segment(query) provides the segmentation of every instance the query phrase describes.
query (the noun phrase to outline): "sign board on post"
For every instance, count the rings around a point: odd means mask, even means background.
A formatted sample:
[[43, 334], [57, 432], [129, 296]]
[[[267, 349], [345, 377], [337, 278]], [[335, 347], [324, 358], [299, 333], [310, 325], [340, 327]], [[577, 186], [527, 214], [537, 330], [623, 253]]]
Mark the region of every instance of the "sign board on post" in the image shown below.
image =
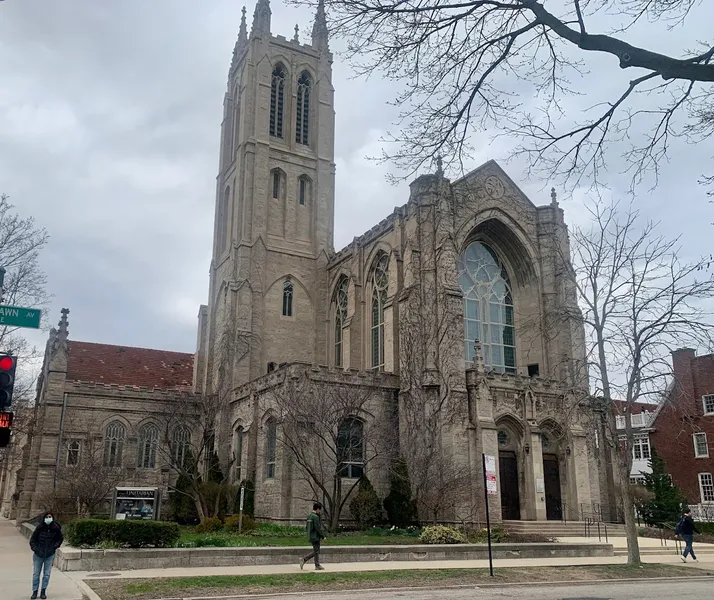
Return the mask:
[[496, 460], [494, 456], [487, 455], [484, 457], [485, 463], [486, 489], [488, 495], [498, 495], [496, 469]]
[[117, 487], [114, 491], [114, 495], [113, 502], [115, 519], [120, 520], [155, 520], [159, 518], [160, 502], [160, 491], [157, 487], [145, 488], [137, 488]]
[[40, 329], [41, 310], [39, 309], [0, 305], [0, 326], [9, 326]]

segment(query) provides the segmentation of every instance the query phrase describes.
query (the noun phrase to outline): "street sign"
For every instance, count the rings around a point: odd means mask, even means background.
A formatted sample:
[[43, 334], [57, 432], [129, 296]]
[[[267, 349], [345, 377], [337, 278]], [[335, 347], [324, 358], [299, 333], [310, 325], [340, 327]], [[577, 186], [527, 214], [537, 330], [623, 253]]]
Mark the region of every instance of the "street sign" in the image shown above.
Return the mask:
[[486, 490], [488, 495], [498, 495], [496, 468], [496, 460], [494, 456], [486, 455], [485, 458], [485, 466]]
[[7, 326], [40, 329], [41, 310], [39, 309], [0, 305], [0, 326]]

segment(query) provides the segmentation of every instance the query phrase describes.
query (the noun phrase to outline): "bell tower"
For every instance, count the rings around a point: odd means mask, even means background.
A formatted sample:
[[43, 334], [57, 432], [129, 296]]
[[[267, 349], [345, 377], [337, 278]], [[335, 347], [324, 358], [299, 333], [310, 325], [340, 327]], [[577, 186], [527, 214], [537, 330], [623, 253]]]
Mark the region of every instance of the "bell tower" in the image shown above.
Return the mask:
[[197, 357], [197, 388], [209, 391], [217, 386], [216, 379], [230, 373], [230, 385], [237, 386], [265, 373], [270, 365], [299, 360], [317, 363], [326, 362], [327, 260], [333, 249], [334, 209], [334, 90], [332, 86], [332, 63], [323, 3], [318, 8], [309, 44], [300, 42], [297, 25], [292, 39], [271, 33], [271, 11], [269, 0], [257, 0], [249, 34], [244, 7], [231, 62], [223, 105], [212, 261], [210, 271], [209, 304], [199, 312], [199, 345]]

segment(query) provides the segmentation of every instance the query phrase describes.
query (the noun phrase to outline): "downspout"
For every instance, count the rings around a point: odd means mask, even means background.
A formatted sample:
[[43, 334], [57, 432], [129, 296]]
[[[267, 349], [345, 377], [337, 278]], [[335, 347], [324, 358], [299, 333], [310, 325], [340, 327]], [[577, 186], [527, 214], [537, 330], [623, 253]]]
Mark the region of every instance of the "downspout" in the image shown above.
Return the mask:
[[60, 423], [60, 427], [59, 431], [56, 455], [56, 460], [54, 473], [53, 478], [53, 490], [56, 489], [57, 477], [58, 471], [60, 467], [61, 453], [64, 425], [64, 420], [67, 402], [68, 394], [66, 391], [63, 395], [63, 403], [61, 412]]

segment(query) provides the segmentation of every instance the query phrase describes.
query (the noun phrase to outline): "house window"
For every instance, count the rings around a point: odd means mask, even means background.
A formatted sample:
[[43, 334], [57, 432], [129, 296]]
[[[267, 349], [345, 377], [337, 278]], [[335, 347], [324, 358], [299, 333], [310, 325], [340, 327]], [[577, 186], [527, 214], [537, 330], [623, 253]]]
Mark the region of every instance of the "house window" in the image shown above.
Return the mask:
[[115, 421], [108, 425], [105, 433], [104, 446], [104, 465], [107, 467], [120, 467], [122, 464], [123, 446], [126, 435], [126, 430], [123, 424]]
[[464, 296], [464, 342], [466, 363], [474, 363], [475, 341], [480, 341], [483, 353], [484, 364], [499, 372], [516, 373], [515, 347], [514, 312], [510, 280], [505, 268], [492, 249], [481, 242], [472, 242], [458, 260], [458, 269], [460, 286]]
[[296, 142], [305, 145], [309, 145], [309, 117], [310, 103], [311, 77], [307, 71], [303, 71], [298, 80], [297, 88], [296, 127]]
[[630, 484], [635, 485], [645, 485], [645, 478], [642, 476], [633, 476], [631, 477], [630, 478]]
[[282, 315], [285, 316], [291, 317], [293, 313], [292, 305], [293, 301], [293, 283], [289, 280], [285, 280], [283, 287], [283, 294]]
[[81, 448], [81, 441], [77, 440], [69, 440], [67, 447], [67, 457], [66, 462], [67, 466], [78, 466], [80, 462]]
[[279, 62], [275, 67], [272, 73], [271, 88], [270, 121], [270, 135], [279, 138], [283, 138], [284, 91], [285, 85], [285, 67]]
[[342, 277], [336, 289], [335, 296], [335, 319], [334, 342], [334, 346], [335, 366], [340, 367], [343, 363], [343, 330], [347, 316], [348, 288], [349, 283], [347, 277]]
[[709, 453], [706, 433], [694, 433], [693, 436], [694, 445], [695, 457], [700, 458], [709, 458]]
[[337, 455], [340, 472], [340, 476], [344, 478], [351, 478], [356, 479], [362, 477], [364, 473], [364, 422], [358, 418], [352, 417], [348, 417], [342, 421], [338, 430], [337, 451]]
[[704, 395], [703, 398], [703, 407], [705, 415], [714, 415], [714, 395]]
[[190, 454], [190, 448], [191, 438], [190, 431], [185, 427], [180, 427], [173, 431], [172, 442], [172, 456], [175, 466], [179, 468], [185, 467]]
[[266, 424], [266, 478], [271, 479], [275, 477], [276, 465], [277, 428], [277, 423], [274, 419], [270, 419]]
[[633, 441], [633, 458], [636, 460], [648, 460], [651, 458], [649, 441], [649, 437], [636, 437]]
[[238, 427], [235, 432], [234, 450], [235, 470], [235, 482], [239, 483], [242, 479], [242, 466], [243, 444], [243, 440], [244, 432], [242, 427]]
[[371, 343], [372, 367], [376, 370], [382, 370], [384, 367], [384, 308], [387, 299], [388, 283], [388, 257], [386, 253], [381, 252], [377, 259], [372, 273], [371, 330]]
[[714, 502], [714, 483], [711, 473], [701, 473], [697, 476], [699, 477], [699, 481], [701, 497], [701, 502]]
[[157, 427], [151, 423], [142, 427], [139, 433], [138, 446], [138, 457], [137, 464], [138, 468], [149, 469], [155, 468], [156, 464], [156, 455], [158, 443], [159, 432]]

